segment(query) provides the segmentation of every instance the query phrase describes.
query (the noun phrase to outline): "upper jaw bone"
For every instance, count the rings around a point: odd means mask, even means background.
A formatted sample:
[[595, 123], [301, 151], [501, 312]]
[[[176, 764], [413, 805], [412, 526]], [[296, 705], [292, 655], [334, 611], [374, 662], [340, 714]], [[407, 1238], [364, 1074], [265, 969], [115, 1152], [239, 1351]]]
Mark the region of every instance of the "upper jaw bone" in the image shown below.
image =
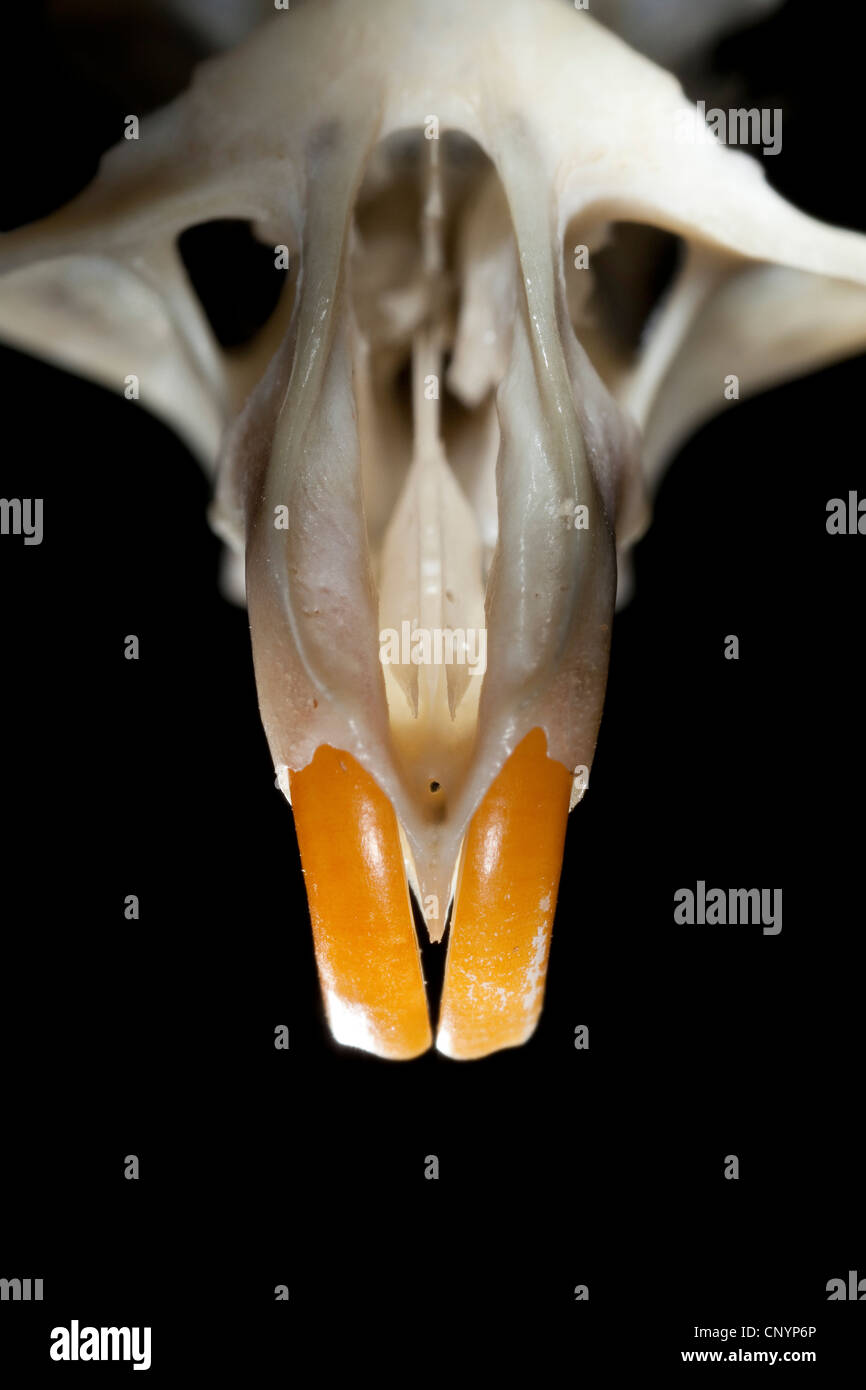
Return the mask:
[[[247, 535], [247, 594], [262, 716], [276, 766], [297, 773], [323, 743], [350, 752], [387, 792], [407, 840], [418, 894], [442, 904], [430, 932], [441, 935], [460, 848], [469, 820], [503, 763], [532, 728], [544, 730], [550, 755], [570, 768], [591, 763], [603, 698], [615, 584], [610, 441], [598, 438], [591, 396], [615, 419], [616, 410], [585, 361], [579, 413], [568, 358], [558, 251], [528, 147], [501, 170], [513, 249], [501, 290], [516, 306], [496, 401], [500, 440], [496, 477], [498, 539], [484, 599], [480, 523], [450, 470], [439, 428], [438, 402], [420, 388], [443, 371], [443, 326], [421, 322], [413, 334], [413, 445], [406, 480], [378, 554], [372, 554], [365, 516], [363, 439], [356, 399], [365, 350], [351, 300], [351, 217], [363, 173], [356, 146], [336, 134], [316, 152], [302, 252], [303, 274], [278, 368], [259, 386], [231, 437], [221, 472], [234, 481]], [[482, 633], [487, 674], [433, 665], [382, 668], [379, 630], [401, 631], [404, 624]], [[597, 484], [587, 439], [597, 455], [605, 446], [605, 487]], [[624, 424], [614, 445], [625, 452], [632, 440]], [[577, 507], [585, 508], [586, 525], [575, 526]]]

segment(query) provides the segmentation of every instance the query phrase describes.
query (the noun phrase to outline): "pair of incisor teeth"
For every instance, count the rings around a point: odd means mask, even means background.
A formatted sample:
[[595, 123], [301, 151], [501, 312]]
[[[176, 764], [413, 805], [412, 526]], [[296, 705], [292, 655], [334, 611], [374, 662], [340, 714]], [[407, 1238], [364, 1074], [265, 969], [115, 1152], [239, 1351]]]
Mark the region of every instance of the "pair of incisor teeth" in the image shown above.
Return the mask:
[[[292, 797], [328, 1018], [336, 1039], [390, 1058], [416, 1057], [433, 1042], [408, 887], [412, 886], [433, 940], [441, 939], [453, 903], [437, 1047], [451, 1057], [474, 1058], [527, 1040], [539, 1018], [567, 816], [592, 762], [605, 688], [618, 562], [647, 523], [649, 495], [668, 456], [688, 431], [725, 403], [725, 383], [736, 377], [741, 395], [866, 346], [866, 242], [813, 221], [770, 192], [755, 159], [707, 141], [682, 139], [691, 111], [675, 81], [562, 0], [326, 1], [278, 14], [237, 51], [200, 68], [190, 90], [107, 155], [92, 186], [65, 210], [5, 238], [0, 249], [0, 329], [12, 340], [117, 386], [137, 374], [143, 400], [174, 423], [208, 466], [219, 461], [213, 522], [244, 560], [260, 709], [281, 787]], [[260, 240], [287, 249], [292, 272], [273, 318], [244, 351], [222, 352], [186, 277], [176, 241], [187, 228], [222, 217], [248, 219]], [[635, 272], [623, 259], [617, 225], [680, 239], [682, 257], [665, 295], [634, 342], [605, 321], [594, 265], [612, 247], [614, 274]], [[380, 633], [484, 631], [487, 671], [478, 679], [461, 662], [382, 665]]]
[[[320, 746], [309, 766], [290, 778], [320, 976], [330, 1025], [336, 1040], [388, 1057], [411, 1058], [429, 1049], [432, 1037], [398, 823], [392, 804], [370, 774], [351, 755]], [[540, 1013], [572, 780], [564, 766], [547, 757], [544, 736], [537, 728], [512, 752], [472, 817], [461, 855], [436, 1043], [439, 1050], [453, 1057], [472, 1058], [524, 1042], [532, 1033]]]

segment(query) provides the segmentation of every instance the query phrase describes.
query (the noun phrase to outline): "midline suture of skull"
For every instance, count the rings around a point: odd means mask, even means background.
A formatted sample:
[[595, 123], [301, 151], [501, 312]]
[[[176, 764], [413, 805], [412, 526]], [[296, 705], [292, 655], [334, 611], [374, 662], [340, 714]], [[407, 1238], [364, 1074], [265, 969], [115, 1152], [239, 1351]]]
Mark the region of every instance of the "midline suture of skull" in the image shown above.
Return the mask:
[[[568, 812], [587, 785], [604, 699], [618, 572], [649, 519], [648, 500], [666, 463], [690, 431], [725, 404], [725, 382], [735, 375], [744, 395], [866, 347], [866, 238], [826, 226], [797, 211], [768, 188], [761, 160], [719, 144], [676, 139], [688, 103], [675, 79], [562, 0], [375, 0], [316, 0], [275, 15], [239, 48], [200, 67], [190, 89], [107, 154], [93, 183], [68, 206], [0, 241], [0, 331], [7, 340], [122, 390], [128, 373], [139, 377], [142, 402], [173, 424], [216, 478], [212, 523], [242, 557], [261, 714], [280, 784], [293, 803], [327, 1017], [335, 1039], [388, 1058], [415, 1058], [433, 1043], [409, 888], [433, 940], [449, 937], [436, 1047], [451, 1058], [477, 1058], [529, 1039], [540, 1015]], [[290, 271], [275, 313], [244, 350], [223, 351], [192, 288], [177, 246], [185, 230], [219, 219], [245, 219], [263, 244], [287, 248]], [[642, 294], [643, 258], [677, 238], [681, 253], [662, 296], [632, 336], [604, 314], [604, 279]], [[426, 633], [456, 659], [408, 659], [400, 643]], [[479, 679], [453, 646], [470, 638], [486, 662]], [[394, 634], [394, 660], [381, 660], [382, 634]]]

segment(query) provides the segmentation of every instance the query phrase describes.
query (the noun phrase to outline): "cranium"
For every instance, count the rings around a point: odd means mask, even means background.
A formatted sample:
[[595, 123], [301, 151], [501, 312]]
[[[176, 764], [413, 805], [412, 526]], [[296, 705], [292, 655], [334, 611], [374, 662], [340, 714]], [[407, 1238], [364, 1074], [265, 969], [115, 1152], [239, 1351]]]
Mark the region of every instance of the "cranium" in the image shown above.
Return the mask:
[[[451, 1057], [474, 1058], [527, 1040], [540, 1014], [567, 814], [585, 789], [602, 711], [618, 573], [648, 520], [648, 499], [676, 445], [724, 401], [729, 376], [747, 394], [866, 346], [866, 240], [803, 215], [772, 192], [756, 159], [708, 140], [685, 138], [695, 113], [673, 78], [561, 0], [442, 0], [435, 6], [396, 0], [317, 0], [277, 14], [237, 50], [203, 65], [186, 95], [150, 117], [106, 156], [92, 185], [63, 210], [2, 240], [0, 326], [7, 339], [122, 389], [129, 373], [139, 378], [143, 400], [176, 427], [215, 477], [214, 525], [244, 563], [260, 707], [279, 783], [294, 805], [325, 1002], [334, 1037], [389, 1058], [418, 1056], [432, 1041], [408, 885], [435, 941], [442, 939], [453, 899], [437, 1047]], [[291, 269], [275, 315], [243, 352], [221, 351], [184, 270], [177, 238], [212, 219], [246, 219]], [[602, 256], [623, 277], [649, 236], [676, 235], [686, 252], [636, 344], [605, 320], [598, 307]]]

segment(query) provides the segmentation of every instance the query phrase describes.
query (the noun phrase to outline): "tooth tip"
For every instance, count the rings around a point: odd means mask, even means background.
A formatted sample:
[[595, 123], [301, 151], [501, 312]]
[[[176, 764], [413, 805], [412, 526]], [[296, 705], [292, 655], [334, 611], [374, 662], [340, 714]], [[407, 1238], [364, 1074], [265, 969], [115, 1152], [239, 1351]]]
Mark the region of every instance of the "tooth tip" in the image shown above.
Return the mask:
[[470, 1061], [481, 1060], [498, 1052], [523, 1046], [535, 1033], [538, 1021], [536, 1016], [529, 1026], [517, 1031], [510, 1037], [499, 1036], [492, 1038], [472, 1038], [470, 1029], [466, 1029], [461, 1040], [455, 1039], [447, 1027], [439, 1028], [434, 1049], [449, 1060], [460, 1061]]
[[325, 988], [325, 1006], [329, 1027], [335, 1042], [342, 1046], [367, 1052], [387, 1060], [410, 1060], [428, 1051], [432, 1043], [432, 1033], [426, 1015], [409, 1021], [410, 1027], [406, 1027], [406, 1020], [395, 1020], [391, 1027], [377, 1019], [373, 1010], [360, 1003], [346, 1002], [334, 989]]

